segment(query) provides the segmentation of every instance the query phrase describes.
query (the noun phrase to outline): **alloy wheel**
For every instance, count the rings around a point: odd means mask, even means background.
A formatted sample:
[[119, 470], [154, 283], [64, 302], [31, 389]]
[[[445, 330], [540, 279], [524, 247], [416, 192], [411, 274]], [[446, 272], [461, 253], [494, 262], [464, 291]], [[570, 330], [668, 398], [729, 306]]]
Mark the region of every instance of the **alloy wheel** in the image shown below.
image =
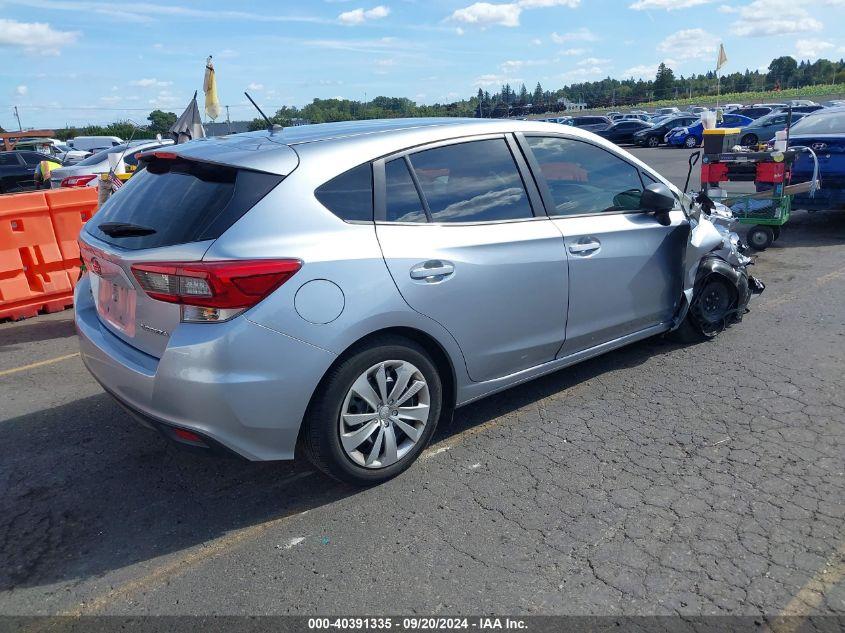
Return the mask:
[[372, 366], [364, 372], [354, 381], [343, 402], [338, 422], [341, 444], [347, 456], [357, 465], [372, 469], [384, 468], [398, 462], [417, 444], [429, 420], [430, 406], [430, 397], [428, 385], [421, 371], [412, 363], [402, 360], [388, 360]]

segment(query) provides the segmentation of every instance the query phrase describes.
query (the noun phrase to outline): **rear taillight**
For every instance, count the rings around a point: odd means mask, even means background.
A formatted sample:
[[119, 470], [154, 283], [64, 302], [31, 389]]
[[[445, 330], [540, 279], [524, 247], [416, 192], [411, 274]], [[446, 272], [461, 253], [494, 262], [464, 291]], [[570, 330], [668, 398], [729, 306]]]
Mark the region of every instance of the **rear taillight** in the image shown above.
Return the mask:
[[86, 186], [98, 176], [96, 174], [88, 174], [90, 175], [70, 176], [63, 179], [60, 184], [60, 187], [81, 187]]
[[302, 261], [294, 259], [264, 260], [206, 262], [161, 262], [136, 264], [131, 267], [133, 273], [141, 287], [153, 299], [182, 305], [182, 320], [196, 322], [218, 322], [230, 319], [258, 303], [284, 283], [302, 267]]

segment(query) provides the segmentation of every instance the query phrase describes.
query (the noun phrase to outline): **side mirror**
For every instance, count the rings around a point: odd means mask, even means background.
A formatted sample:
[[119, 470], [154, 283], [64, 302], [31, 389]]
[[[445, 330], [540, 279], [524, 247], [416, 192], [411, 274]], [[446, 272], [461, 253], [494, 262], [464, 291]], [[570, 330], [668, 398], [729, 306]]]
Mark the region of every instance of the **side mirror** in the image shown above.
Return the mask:
[[662, 212], [668, 212], [675, 208], [676, 200], [670, 189], [664, 183], [651, 183], [645, 187], [640, 200], [640, 209], [645, 211]]
[[640, 203], [640, 209], [646, 211], [655, 213], [655, 217], [660, 224], [667, 227], [671, 222], [669, 215], [670, 211], [675, 208], [676, 201], [670, 189], [664, 183], [653, 183], [647, 185], [641, 196]]

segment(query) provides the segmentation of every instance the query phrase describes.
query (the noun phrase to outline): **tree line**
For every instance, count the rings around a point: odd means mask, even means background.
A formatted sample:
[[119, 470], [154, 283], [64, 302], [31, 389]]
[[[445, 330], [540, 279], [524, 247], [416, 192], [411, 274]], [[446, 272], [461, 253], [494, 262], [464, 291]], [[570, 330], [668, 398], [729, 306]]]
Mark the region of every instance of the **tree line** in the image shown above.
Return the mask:
[[[845, 83], [845, 59], [834, 62], [826, 59], [799, 62], [787, 55], [772, 60], [766, 71], [750, 70], [723, 75], [718, 82], [715, 72], [676, 77], [672, 69], [661, 62], [653, 80], [635, 79], [618, 80], [609, 77], [598, 81], [575, 83], [556, 90], [547, 90], [538, 82], [532, 91], [523, 83], [517, 89], [506, 83], [495, 93], [479, 89], [473, 97], [450, 103], [427, 105], [418, 105], [407, 98], [379, 97], [366, 102], [344, 99], [315, 99], [303, 108], [287, 107], [280, 108], [271, 119], [273, 123], [286, 126], [302, 122], [316, 123], [364, 119], [418, 116], [467, 116], [500, 117], [563, 111], [565, 101], [587, 104], [590, 108], [623, 106], [659, 100], [715, 96], [718, 88], [724, 94], [796, 88], [812, 85]], [[251, 129], [261, 129], [267, 125], [262, 119], [254, 119]]]

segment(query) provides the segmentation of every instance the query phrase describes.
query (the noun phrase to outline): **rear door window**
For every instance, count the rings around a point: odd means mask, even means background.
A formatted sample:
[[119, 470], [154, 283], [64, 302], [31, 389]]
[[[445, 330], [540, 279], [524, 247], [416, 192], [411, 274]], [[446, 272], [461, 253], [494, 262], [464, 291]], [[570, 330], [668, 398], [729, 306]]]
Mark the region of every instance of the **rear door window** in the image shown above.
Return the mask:
[[532, 209], [517, 166], [505, 140], [500, 138], [460, 143], [413, 153], [410, 158], [423, 195], [428, 205], [433, 222], [483, 222], [521, 219], [533, 217]]
[[341, 174], [316, 189], [315, 195], [318, 200], [335, 215], [346, 221], [373, 221], [373, 192], [372, 169], [370, 164], [366, 163]]
[[[98, 222], [86, 224], [86, 230], [101, 240], [129, 249], [145, 249], [197, 241], [216, 239], [259, 201], [282, 180], [281, 176], [180, 159], [162, 159], [154, 158], [137, 173], [106, 202], [96, 216]], [[105, 223], [124, 223], [151, 230], [148, 235], [110, 236], [97, 227]]]

